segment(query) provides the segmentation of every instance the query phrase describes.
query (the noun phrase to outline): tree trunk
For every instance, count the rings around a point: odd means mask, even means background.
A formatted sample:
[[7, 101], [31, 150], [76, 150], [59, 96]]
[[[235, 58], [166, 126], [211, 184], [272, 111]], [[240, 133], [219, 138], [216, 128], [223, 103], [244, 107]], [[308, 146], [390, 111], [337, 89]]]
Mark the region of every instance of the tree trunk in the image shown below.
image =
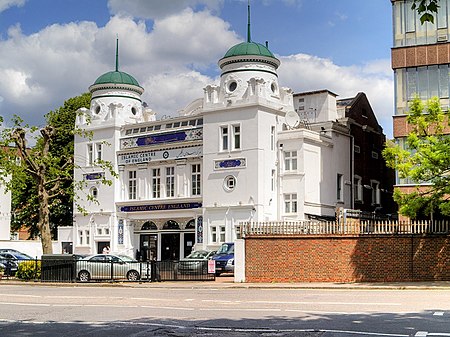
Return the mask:
[[50, 223], [49, 200], [48, 193], [45, 187], [45, 178], [43, 178], [38, 180], [38, 189], [39, 211], [39, 216], [38, 227], [40, 231], [43, 254], [53, 254], [52, 239], [50, 228]]

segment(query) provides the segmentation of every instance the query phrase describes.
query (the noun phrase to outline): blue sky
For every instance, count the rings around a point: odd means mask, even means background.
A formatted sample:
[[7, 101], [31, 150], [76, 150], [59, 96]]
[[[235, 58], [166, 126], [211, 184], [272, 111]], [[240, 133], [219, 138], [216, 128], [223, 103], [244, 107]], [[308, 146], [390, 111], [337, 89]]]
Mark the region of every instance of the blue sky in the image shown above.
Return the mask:
[[[191, 101], [202, 96], [204, 86], [218, 82], [219, 70], [216, 63], [231, 46], [245, 39], [247, 28], [247, 0], [0, 0], [0, 95], [0, 114], [7, 120], [16, 113], [32, 125], [43, 125], [43, 114], [62, 105], [65, 100], [85, 92], [99, 75], [114, 68], [115, 38], [118, 33], [120, 44], [120, 69], [133, 75], [146, 90], [143, 98], [159, 117], [166, 115], [173, 116]], [[269, 47], [282, 62], [279, 72], [280, 84], [297, 92], [328, 89], [338, 94], [338, 98], [352, 97], [361, 91], [366, 93], [380, 123], [388, 136], [392, 137], [393, 91], [393, 77], [390, 65], [390, 50], [392, 43], [391, 2], [386, 0], [251, 0], [252, 40], [260, 43], [269, 42]]]

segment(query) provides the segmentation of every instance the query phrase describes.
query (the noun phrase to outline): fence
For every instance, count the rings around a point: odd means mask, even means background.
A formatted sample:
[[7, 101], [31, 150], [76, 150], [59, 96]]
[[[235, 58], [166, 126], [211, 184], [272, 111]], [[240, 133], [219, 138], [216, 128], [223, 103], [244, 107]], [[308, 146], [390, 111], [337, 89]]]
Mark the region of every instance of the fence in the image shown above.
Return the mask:
[[[17, 277], [21, 279], [48, 282], [110, 282], [115, 281], [138, 282], [175, 281], [186, 281], [191, 280], [202, 281], [215, 280], [215, 273], [208, 273], [208, 260], [196, 261], [154, 261], [140, 262], [136, 261], [132, 262], [102, 261], [78, 260], [72, 255], [67, 255], [57, 254], [55, 255], [43, 255], [42, 260], [38, 259], [18, 262], [18, 268], [14, 270], [9, 270], [4, 275], [6, 278]], [[14, 261], [3, 261], [14, 263]]]
[[241, 233], [242, 237], [262, 235], [356, 235], [375, 234], [394, 235], [417, 234], [450, 234], [450, 223], [447, 221], [413, 221], [409, 222], [387, 221], [371, 221], [352, 219], [345, 223], [329, 222], [307, 221], [290, 221], [246, 222], [241, 224]]

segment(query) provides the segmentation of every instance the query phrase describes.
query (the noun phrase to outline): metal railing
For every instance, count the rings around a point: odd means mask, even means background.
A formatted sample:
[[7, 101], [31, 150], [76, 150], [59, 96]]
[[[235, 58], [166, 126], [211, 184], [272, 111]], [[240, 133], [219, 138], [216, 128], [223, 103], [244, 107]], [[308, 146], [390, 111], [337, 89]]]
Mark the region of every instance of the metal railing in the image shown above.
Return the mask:
[[12, 260], [2, 262], [2, 265], [17, 265], [15, 269], [9, 268], [5, 269], [3, 277], [46, 282], [112, 282], [116, 281], [133, 282], [185, 281], [204, 281], [215, 280], [215, 273], [208, 273], [208, 260], [178, 261], [168, 261], [124, 262], [79, 260], [75, 259], [73, 255], [62, 256], [60, 253], [56, 255], [47, 255], [40, 259], [31, 260], [16, 262]]
[[307, 221], [280, 221], [258, 222], [247, 222], [241, 223], [241, 235], [244, 237], [259, 235], [353, 235], [376, 234], [394, 234], [398, 235], [411, 234], [450, 234], [450, 222], [446, 221], [413, 221], [409, 222], [387, 221], [378, 221], [352, 220], [345, 223], [329, 222]]

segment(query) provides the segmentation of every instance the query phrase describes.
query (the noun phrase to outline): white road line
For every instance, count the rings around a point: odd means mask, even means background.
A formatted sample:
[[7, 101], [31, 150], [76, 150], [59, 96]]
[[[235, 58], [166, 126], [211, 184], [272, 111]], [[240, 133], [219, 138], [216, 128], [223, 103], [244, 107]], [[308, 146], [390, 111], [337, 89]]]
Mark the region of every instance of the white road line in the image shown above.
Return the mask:
[[26, 306], [34, 306], [47, 307], [51, 306], [50, 304], [46, 304], [34, 303], [36, 304], [30, 303], [23, 303], [5, 302], [0, 302], [0, 305], [9, 305]]
[[262, 309], [252, 308], [199, 308], [196, 310], [203, 311], [249, 311], [268, 312], [273, 312], [273, 311], [277, 312], [281, 312], [282, 310], [283, 309], [275, 308], [266, 308]]
[[202, 302], [207, 302], [229, 304], [280, 304], [303, 305], [347, 305], [345, 306], [352, 305], [356, 305], [377, 306], [402, 306], [402, 303], [382, 302], [327, 302], [305, 301], [299, 301], [301, 302], [295, 301], [241, 301], [219, 300], [202, 300]]
[[426, 337], [428, 334], [428, 332], [423, 331], [419, 331], [413, 336], [416, 337]]
[[444, 312], [434, 312], [433, 315], [436, 316], [443, 316], [444, 314]]
[[192, 308], [176, 307], [166, 307], [156, 306], [158, 307], [152, 306], [148, 306], [142, 305], [139, 307], [144, 308], [158, 309], [175, 310], [180, 310], [193, 311], [196, 309]]

